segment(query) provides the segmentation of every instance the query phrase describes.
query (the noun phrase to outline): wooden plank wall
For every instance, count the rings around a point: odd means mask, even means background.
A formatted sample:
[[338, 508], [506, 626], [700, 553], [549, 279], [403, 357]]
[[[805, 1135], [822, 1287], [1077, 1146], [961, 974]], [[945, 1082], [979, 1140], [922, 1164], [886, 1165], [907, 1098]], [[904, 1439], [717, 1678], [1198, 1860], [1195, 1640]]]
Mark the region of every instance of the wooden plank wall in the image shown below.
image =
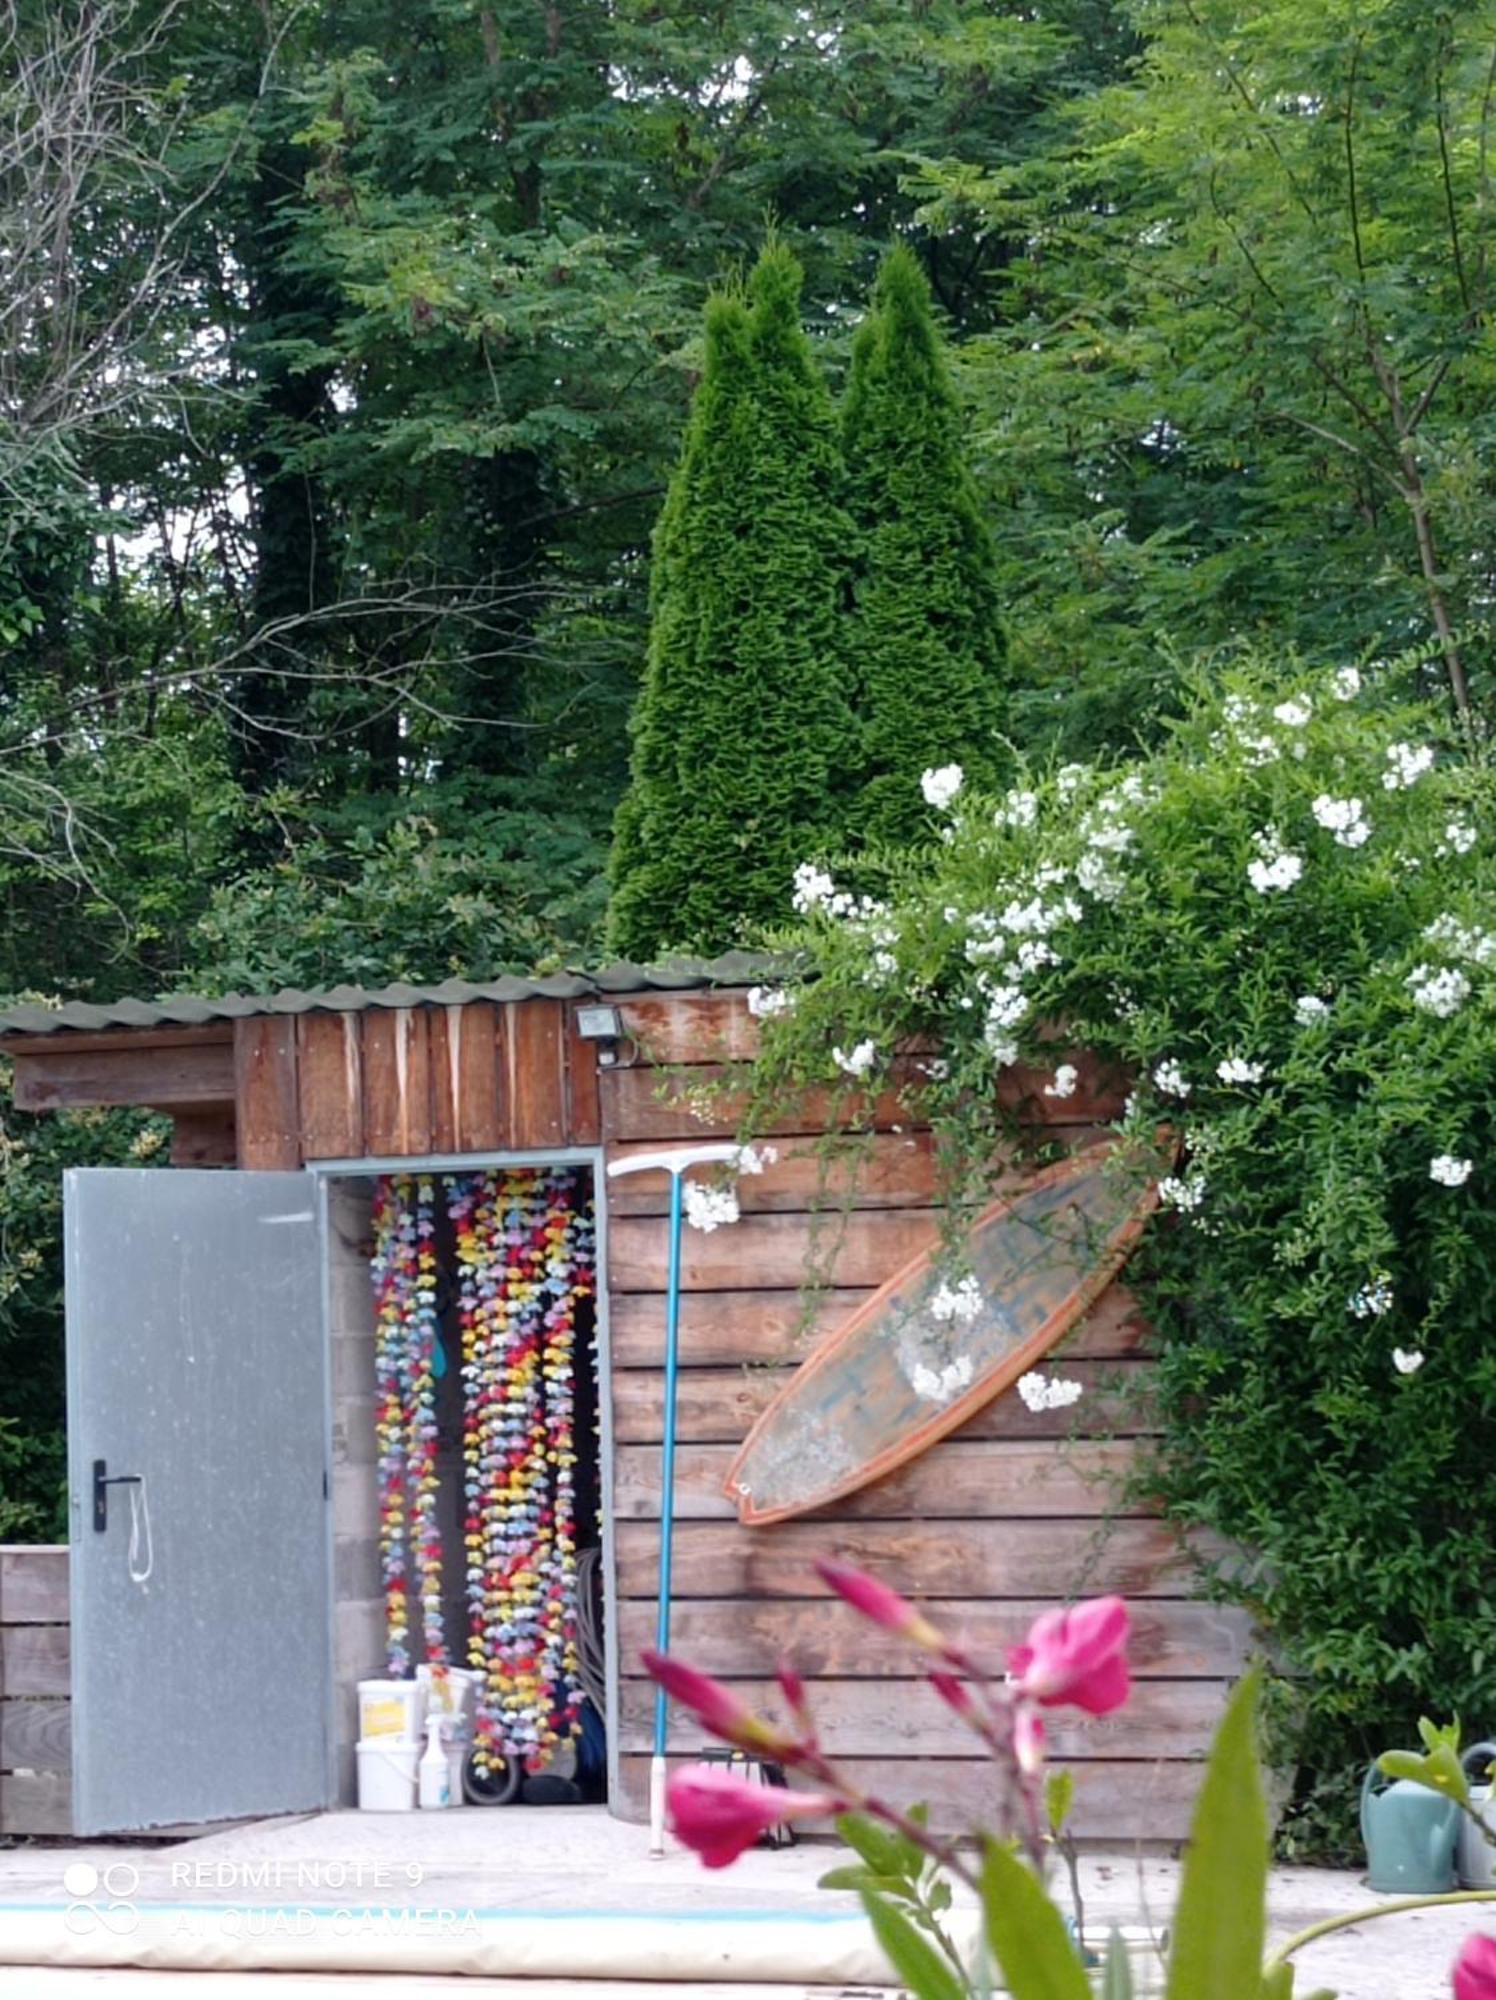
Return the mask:
[[[938, 1237], [932, 1142], [888, 1099], [870, 1107], [870, 1131], [850, 1160], [827, 1173], [819, 1101], [784, 1122], [778, 1164], [740, 1182], [741, 1222], [706, 1234], [685, 1232], [672, 1647], [775, 1714], [774, 1665], [785, 1655], [807, 1676], [828, 1747], [851, 1762], [865, 1784], [907, 1804], [928, 1793], [938, 1817], [953, 1825], [980, 1815], [988, 1778], [959, 1723], [915, 1675], [907, 1651], [825, 1594], [810, 1568], [825, 1553], [864, 1565], [928, 1605], [932, 1616], [996, 1663], [1039, 1611], [1071, 1595], [1120, 1590], [1136, 1605], [1138, 1689], [1125, 1712], [1105, 1721], [1056, 1714], [1051, 1747], [1078, 1774], [1077, 1831], [1088, 1840], [1172, 1843], [1184, 1838], [1202, 1755], [1251, 1640], [1244, 1617], [1190, 1600], [1189, 1569], [1164, 1523], [1144, 1512], [1117, 1516], [1115, 1483], [1148, 1431], [1146, 1329], [1123, 1286], [1110, 1288], [1064, 1349], [1064, 1371], [1087, 1384], [1075, 1409], [1031, 1414], [1011, 1392], [904, 1471], [809, 1520], [744, 1530], [721, 1486], [744, 1432], [792, 1367], [909, 1256]], [[646, 1806], [653, 1691], [636, 1664], [652, 1637], [658, 1560], [666, 1192], [663, 1176], [610, 1186], [608, 1243], [625, 1811], [642, 1817]], [[754, 1023], [737, 995], [625, 1001], [628, 1025], [656, 1061], [601, 1074], [602, 1131], [610, 1156], [662, 1142], [732, 1135], [732, 1108], [706, 1099], [753, 1050]], [[1034, 1078], [1020, 1085], [1061, 1144], [1084, 1145], [1113, 1110], [1114, 1083], [1092, 1074], [1072, 1100], [1043, 1100]], [[702, 1745], [695, 1723], [672, 1713], [670, 1745], [686, 1755]], [[828, 1284], [807, 1316], [799, 1290], [813, 1264]]]
[[238, 1164], [247, 1168], [295, 1168], [308, 1161], [535, 1150], [596, 1143], [599, 1133], [596, 1048], [576, 1035], [568, 1002], [539, 998], [526, 1001], [253, 1017], [234, 1024]]
[[0, 1835], [65, 1835], [71, 1832], [70, 1755], [68, 1553], [65, 1547], [0, 1546]]

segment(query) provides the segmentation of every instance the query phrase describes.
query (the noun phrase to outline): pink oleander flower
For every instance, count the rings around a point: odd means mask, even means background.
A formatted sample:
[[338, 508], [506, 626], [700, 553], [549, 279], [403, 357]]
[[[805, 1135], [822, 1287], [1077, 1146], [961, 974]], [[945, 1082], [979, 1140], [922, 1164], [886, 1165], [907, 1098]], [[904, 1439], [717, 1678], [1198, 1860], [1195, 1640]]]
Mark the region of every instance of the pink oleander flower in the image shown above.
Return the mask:
[[1019, 1706], [1014, 1719], [1014, 1752], [1020, 1770], [1025, 1776], [1036, 1777], [1043, 1771], [1045, 1756], [1046, 1732], [1044, 1722], [1030, 1706]]
[[678, 1660], [646, 1649], [641, 1656], [646, 1672], [676, 1701], [688, 1709], [709, 1733], [734, 1746], [783, 1758], [789, 1756], [798, 1748], [792, 1739], [755, 1715], [728, 1686]]
[[1044, 1705], [1069, 1704], [1100, 1717], [1125, 1703], [1130, 1685], [1126, 1648], [1130, 1627], [1129, 1609], [1120, 1597], [1108, 1596], [1044, 1614], [1035, 1621], [1024, 1644], [1012, 1648], [1008, 1658], [1020, 1698]]
[[916, 1608], [889, 1586], [865, 1572], [845, 1564], [823, 1560], [815, 1564], [816, 1572], [827, 1585], [870, 1621], [907, 1639], [914, 1645], [928, 1651], [944, 1653], [948, 1650], [940, 1633]]
[[1496, 2000], [1496, 1936], [1476, 1935], [1468, 1938], [1454, 1965], [1452, 1979], [1455, 2000]]
[[726, 1868], [757, 1842], [769, 1827], [788, 1818], [829, 1815], [840, 1810], [839, 1802], [828, 1795], [798, 1792], [751, 1782], [722, 1769], [703, 1765], [682, 1770], [670, 1778], [666, 1794], [673, 1833], [710, 1868]]

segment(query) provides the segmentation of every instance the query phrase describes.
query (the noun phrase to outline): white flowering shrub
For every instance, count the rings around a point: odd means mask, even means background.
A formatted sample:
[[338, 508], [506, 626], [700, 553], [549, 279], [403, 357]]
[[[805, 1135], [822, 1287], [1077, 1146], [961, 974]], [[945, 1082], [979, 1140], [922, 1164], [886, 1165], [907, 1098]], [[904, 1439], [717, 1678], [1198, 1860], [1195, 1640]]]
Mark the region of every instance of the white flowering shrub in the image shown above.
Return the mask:
[[1302, 1676], [1301, 1803], [1319, 1780], [1349, 1804], [1364, 1761], [1430, 1711], [1496, 1721], [1496, 1649], [1487, 1594], [1496, 1492], [1496, 812], [1496, 781], [1423, 704], [1393, 699], [1393, 669], [1284, 678], [1243, 670], [1225, 689], [1202, 689], [1168, 745], [1132, 765], [1027, 773], [1002, 797], [954, 793], [938, 839], [892, 864], [883, 895], [819, 884], [800, 924], [777, 939], [813, 968], [790, 1008], [765, 1022], [759, 1098], [815, 1081], [849, 1093], [895, 1085], [937, 1131], [954, 1201], [977, 1192], [1017, 1092], [1043, 1101], [1074, 1092], [1083, 1051], [1129, 1078], [1124, 1126], [1145, 1135], [1166, 1124], [1182, 1141], [1158, 1216], [1132, 1269], [1158, 1326], [1164, 1436], [1152, 1476], [1176, 1517], [1215, 1528], [1261, 1557], [1222, 1586], [1251, 1603]]

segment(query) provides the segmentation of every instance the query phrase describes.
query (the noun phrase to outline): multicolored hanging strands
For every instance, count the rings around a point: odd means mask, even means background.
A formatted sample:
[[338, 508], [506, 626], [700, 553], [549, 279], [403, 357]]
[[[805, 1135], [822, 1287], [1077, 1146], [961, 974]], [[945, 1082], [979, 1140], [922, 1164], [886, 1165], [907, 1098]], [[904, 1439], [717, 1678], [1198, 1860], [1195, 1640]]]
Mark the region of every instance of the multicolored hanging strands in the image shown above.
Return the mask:
[[439, 1494], [435, 1356], [439, 1333], [434, 1183], [430, 1176], [383, 1177], [376, 1186], [373, 1214], [375, 1250], [372, 1266], [376, 1306], [375, 1357], [379, 1412], [377, 1426], [380, 1544], [386, 1614], [387, 1665], [391, 1677], [406, 1677], [411, 1671], [411, 1585], [420, 1604], [424, 1658], [437, 1668], [449, 1665], [442, 1601], [442, 1545], [437, 1511]]
[[464, 1177], [453, 1184], [448, 1205], [456, 1237], [465, 1394], [465, 1471], [470, 1663], [485, 1675], [477, 1706], [476, 1755], [481, 1769], [497, 1757], [522, 1760], [533, 1770], [577, 1732], [581, 1702], [576, 1641], [574, 1365], [577, 1303], [595, 1289], [593, 1223], [580, 1174], [568, 1170], [512, 1171]]

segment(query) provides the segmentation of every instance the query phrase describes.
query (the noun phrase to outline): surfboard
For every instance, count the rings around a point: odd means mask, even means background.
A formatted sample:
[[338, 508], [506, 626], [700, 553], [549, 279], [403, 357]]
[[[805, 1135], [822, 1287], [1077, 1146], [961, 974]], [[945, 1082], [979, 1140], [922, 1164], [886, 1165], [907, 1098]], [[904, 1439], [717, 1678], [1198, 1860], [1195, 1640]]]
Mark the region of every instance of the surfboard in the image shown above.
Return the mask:
[[[1022, 1190], [992, 1203], [974, 1222], [965, 1252], [976, 1287], [952, 1287], [942, 1275], [939, 1247], [912, 1259], [812, 1353], [759, 1416], [727, 1474], [725, 1489], [745, 1525], [766, 1525], [825, 1506], [902, 1466], [955, 1429], [1045, 1357], [1116, 1275], [1158, 1201], [1159, 1155], [1106, 1142], [1042, 1171]], [[962, 1302], [951, 1310], [953, 1288]]]

